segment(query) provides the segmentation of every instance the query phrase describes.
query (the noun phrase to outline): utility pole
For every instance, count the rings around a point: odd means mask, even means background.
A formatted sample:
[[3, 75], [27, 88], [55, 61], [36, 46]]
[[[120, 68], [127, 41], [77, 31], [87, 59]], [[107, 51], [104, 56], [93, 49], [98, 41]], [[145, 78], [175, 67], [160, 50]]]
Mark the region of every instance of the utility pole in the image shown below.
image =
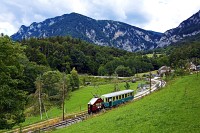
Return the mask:
[[62, 85], [63, 91], [63, 97], [62, 101], [63, 99], [62, 110], [63, 108], [62, 113], [63, 111], [62, 115], [62, 119], [64, 122], [65, 116], [64, 117], [65, 109], [65, 74], [63, 72], [63, 87]]
[[[196, 66], [197, 76], [198, 78], [198, 73], [199, 71]], [[196, 59], [196, 63], [198, 66], [197, 61], [197, 56]]]
[[42, 108], [41, 95], [41, 76], [40, 74], [38, 81], [38, 92], [39, 90], [38, 95], [39, 105], [40, 111], [40, 116], [42, 121]]
[[151, 92], [151, 70], [150, 72], [150, 94]]

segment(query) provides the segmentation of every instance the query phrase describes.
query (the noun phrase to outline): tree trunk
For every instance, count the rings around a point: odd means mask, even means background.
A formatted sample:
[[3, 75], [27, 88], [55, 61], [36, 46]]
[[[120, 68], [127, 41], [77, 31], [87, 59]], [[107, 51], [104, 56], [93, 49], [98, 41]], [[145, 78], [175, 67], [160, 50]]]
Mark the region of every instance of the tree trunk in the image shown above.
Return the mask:
[[41, 121], [42, 119], [42, 108], [41, 95], [41, 82], [39, 78], [39, 87], [38, 85], [39, 89], [39, 94], [38, 92], [39, 96], [39, 103], [40, 113]]
[[62, 110], [63, 108], [63, 113], [62, 116], [63, 114], [62, 118], [63, 122], [65, 118], [64, 113], [65, 115], [65, 90], [66, 92], [65, 87], [66, 89], [65, 84], [65, 79], [66, 81], [65, 76], [65, 74], [63, 74], [63, 87], [62, 85], [63, 91], [63, 100], [62, 98], [63, 102], [62, 107], [63, 105]]
[[64, 104], [65, 106], [65, 84], [63, 80], [63, 108], [62, 106], [63, 110], [63, 118], [62, 118], [64, 122], [64, 120], [65, 107]]
[[44, 110], [45, 112], [47, 120], [48, 118], [48, 116], [45, 105], [44, 106], [44, 101], [43, 104]]

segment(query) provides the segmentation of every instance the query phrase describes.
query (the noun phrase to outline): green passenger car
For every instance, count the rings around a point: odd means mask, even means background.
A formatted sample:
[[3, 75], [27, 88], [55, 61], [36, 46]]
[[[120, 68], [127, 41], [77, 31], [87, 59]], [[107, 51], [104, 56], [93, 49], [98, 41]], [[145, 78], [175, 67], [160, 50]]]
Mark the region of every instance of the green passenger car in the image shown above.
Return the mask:
[[132, 100], [134, 97], [134, 91], [132, 90], [122, 90], [124, 91], [120, 91], [107, 94], [102, 95], [101, 98], [103, 100], [103, 104], [105, 108], [109, 108], [115, 106], [116, 106], [125, 102]]

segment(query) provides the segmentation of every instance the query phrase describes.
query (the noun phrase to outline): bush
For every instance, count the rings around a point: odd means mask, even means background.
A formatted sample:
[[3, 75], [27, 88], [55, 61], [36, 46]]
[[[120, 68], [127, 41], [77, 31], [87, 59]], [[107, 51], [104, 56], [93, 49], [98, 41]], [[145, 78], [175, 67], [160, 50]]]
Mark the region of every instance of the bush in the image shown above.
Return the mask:
[[127, 77], [131, 76], [131, 71], [129, 67], [126, 67], [122, 65], [118, 66], [115, 70], [115, 72], [119, 75], [117, 76], [123, 77]]

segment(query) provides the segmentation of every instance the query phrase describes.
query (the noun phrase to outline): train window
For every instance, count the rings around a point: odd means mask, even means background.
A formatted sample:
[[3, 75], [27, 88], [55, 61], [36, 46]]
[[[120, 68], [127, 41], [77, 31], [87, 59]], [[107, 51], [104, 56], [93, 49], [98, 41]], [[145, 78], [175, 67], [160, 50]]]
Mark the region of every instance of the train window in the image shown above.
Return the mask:
[[123, 93], [122, 98], [124, 98], [124, 94]]
[[119, 99], [121, 99], [121, 95], [120, 94]]
[[113, 101], [115, 101], [115, 97], [113, 97]]
[[125, 94], [125, 99], [127, 96], [127, 94]]
[[129, 96], [129, 93], [126, 95]]
[[116, 96], [116, 100], [118, 100], [118, 96]]
[[112, 97], [109, 97], [108, 100], [108, 102], [111, 102], [112, 101]]
[[131, 96], [134, 94], [131, 92], [130, 95]]

